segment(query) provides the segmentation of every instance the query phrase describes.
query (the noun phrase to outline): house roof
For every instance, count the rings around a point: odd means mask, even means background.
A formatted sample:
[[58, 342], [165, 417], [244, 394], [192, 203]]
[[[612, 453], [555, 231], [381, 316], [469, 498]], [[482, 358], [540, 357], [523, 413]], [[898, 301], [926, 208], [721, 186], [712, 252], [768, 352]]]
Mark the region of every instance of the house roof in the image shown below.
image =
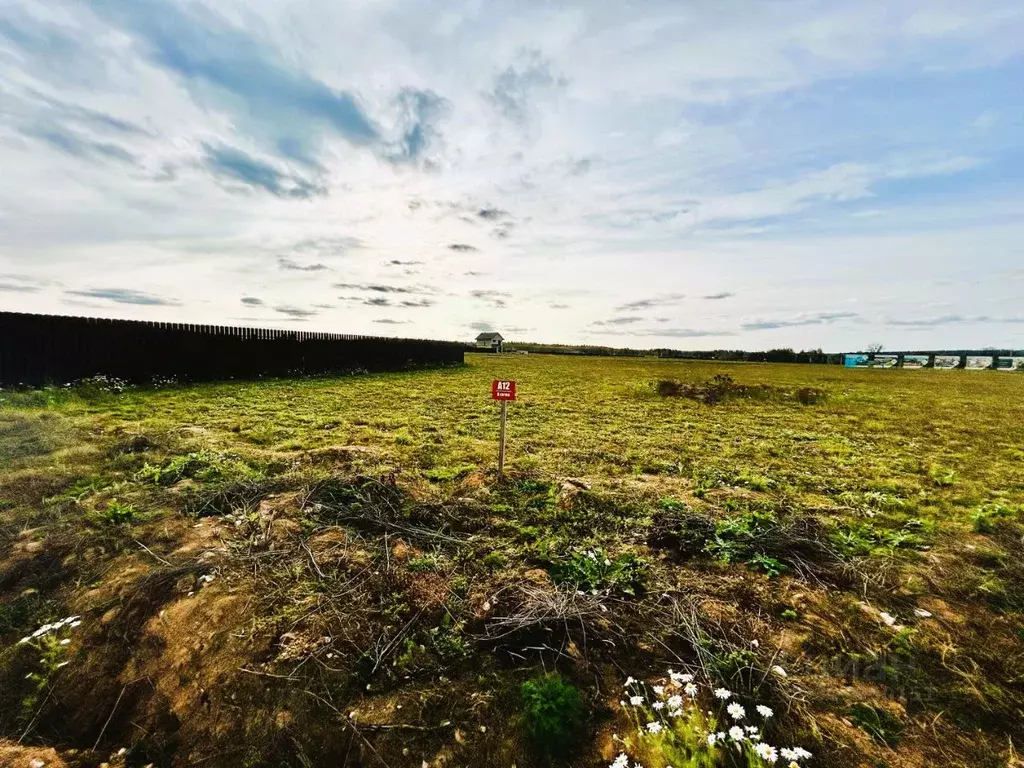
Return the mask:
[[500, 334], [496, 332], [486, 332], [480, 334], [476, 337], [476, 341], [484, 341], [503, 340]]

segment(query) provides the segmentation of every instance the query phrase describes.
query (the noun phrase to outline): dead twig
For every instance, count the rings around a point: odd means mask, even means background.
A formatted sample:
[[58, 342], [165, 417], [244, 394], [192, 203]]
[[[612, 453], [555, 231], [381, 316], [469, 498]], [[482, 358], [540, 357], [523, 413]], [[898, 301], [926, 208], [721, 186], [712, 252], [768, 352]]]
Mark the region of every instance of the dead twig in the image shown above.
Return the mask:
[[292, 677], [292, 676], [281, 675], [255, 670], [249, 669], [245, 667], [240, 667], [239, 671], [249, 674], [254, 675], [297, 682], [301, 682], [301, 678]]
[[96, 751], [108, 726], [112, 720], [123, 695], [129, 685], [126, 684], [122, 689], [114, 704], [114, 705], [107, 719], [102, 728], [92, 749]]
[[135, 540], [134, 542], [143, 550], [154, 558], [159, 562], [164, 565], [169, 567], [173, 567], [171, 563], [163, 558], [157, 555], [150, 549], [139, 541]]

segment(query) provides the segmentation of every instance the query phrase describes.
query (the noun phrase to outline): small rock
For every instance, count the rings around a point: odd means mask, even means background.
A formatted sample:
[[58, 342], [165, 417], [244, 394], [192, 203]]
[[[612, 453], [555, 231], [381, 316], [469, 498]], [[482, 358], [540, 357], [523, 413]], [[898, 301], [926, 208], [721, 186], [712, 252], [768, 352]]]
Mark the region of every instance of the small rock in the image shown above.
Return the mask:
[[932, 617], [932, 613], [926, 610], [919, 608], [915, 608], [914, 611], [915, 615], [921, 618], [928, 618]]

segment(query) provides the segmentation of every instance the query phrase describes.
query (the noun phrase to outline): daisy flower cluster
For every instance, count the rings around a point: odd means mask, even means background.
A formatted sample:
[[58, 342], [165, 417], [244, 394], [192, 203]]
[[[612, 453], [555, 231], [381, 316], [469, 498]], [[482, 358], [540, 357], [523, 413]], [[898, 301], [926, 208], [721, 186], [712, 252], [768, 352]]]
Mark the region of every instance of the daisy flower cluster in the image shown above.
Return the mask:
[[[711, 756], [729, 750], [748, 759], [750, 764], [779, 765], [789, 768], [804, 768], [812, 754], [801, 747], [775, 747], [763, 740], [762, 725], [774, 716], [773, 710], [764, 704], [747, 707], [738, 700], [736, 694], [725, 688], [698, 684], [694, 675], [669, 669], [666, 678], [648, 683], [628, 677], [620, 704], [636, 725], [636, 738], [620, 739], [625, 746], [634, 746], [645, 754], [655, 749], [670, 766], [674, 755], [691, 755], [695, 752], [702, 752]], [[624, 750], [608, 768], [630, 768], [629, 755]], [[699, 699], [707, 700], [712, 708], [702, 707]], [[638, 762], [631, 768], [644, 768]], [[761, 720], [762, 726], [755, 724], [753, 720]]]
[[[25, 637], [18, 641], [18, 645], [37, 644], [45, 638], [59, 634], [66, 629], [74, 629], [81, 625], [82, 621], [80, 616], [71, 616], [59, 621], [42, 625], [30, 635]], [[59, 641], [61, 645], [67, 645], [71, 643], [70, 639], [66, 638]]]

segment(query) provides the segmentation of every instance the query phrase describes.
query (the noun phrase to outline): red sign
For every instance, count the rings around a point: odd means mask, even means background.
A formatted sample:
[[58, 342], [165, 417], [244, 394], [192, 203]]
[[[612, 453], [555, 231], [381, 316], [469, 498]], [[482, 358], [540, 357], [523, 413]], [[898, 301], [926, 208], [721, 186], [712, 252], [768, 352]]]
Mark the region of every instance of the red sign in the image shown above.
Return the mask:
[[492, 383], [492, 399], [497, 400], [516, 401], [516, 382], [507, 380], [494, 380]]

